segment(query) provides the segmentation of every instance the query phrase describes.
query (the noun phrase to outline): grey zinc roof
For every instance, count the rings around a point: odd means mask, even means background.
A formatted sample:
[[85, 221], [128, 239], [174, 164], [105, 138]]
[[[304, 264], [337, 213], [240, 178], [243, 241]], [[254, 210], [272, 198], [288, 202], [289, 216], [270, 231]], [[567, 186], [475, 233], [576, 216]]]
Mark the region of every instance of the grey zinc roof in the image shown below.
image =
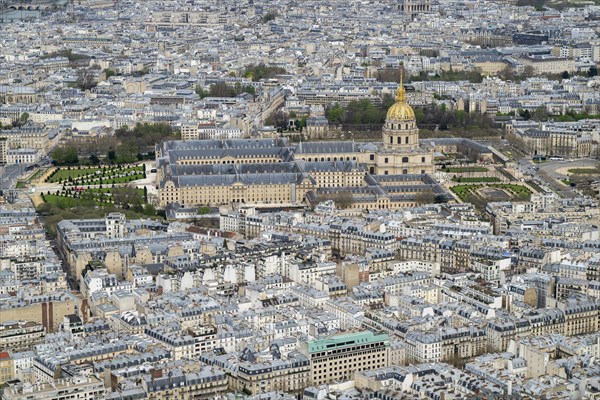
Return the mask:
[[350, 153], [357, 152], [361, 151], [362, 147], [360, 144], [354, 142], [344, 141], [340, 141], [338, 142], [301, 142], [294, 148], [294, 152], [298, 154], [331, 153]]

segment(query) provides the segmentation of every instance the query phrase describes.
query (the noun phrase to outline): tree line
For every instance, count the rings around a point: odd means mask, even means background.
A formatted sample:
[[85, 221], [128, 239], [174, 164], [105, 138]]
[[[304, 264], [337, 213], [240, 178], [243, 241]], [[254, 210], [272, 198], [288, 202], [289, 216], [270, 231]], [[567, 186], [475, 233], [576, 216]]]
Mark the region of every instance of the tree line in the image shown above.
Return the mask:
[[54, 165], [76, 165], [87, 164], [98, 165], [104, 161], [113, 164], [124, 164], [154, 158], [154, 144], [167, 140], [176, 140], [181, 138], [180, 132], [173, 129], [171, 125], [164, 123], [138, 123], [133, 128], [125, 127], [117, 129], [114, 136], [87, 140], [71, 140], [56, 148], [51, 154]]
[[[448, 110], [445, 104], [439, 105], [435, 103], [424, 107], [413, 107], [417, 124], [423, 126], [435, 126], [439, 130], [479, 128], [492, 128], [494, 125], [493, 120], [483, 114], [477, 113], [471, 113], [461, 110]], [[350, 102], [345, 108], [337, 103], [331, 106], [326, 109], [326, 117], [330, 123], [353, 125], [383, 124], [386, 118], [388, 108], [393, 104], [393, 100], [390, 95], [386, 95], [380, 107], [373, 105], [368, 99], [364, 99]]]
[[197, 85], [195, 89], [196, 94], [202, 99], [206, 97], [235, 97], [242, 93], [247, 93], [256, 96], [256, 90], [254, 86], [248, 84], [243, 86], [240, 82], [236, 82], [233, 86], [228, 84], [224, 82], [219, 82], [209, 86], [209, 89], [207, 90], [203, 87], [201, 85]]

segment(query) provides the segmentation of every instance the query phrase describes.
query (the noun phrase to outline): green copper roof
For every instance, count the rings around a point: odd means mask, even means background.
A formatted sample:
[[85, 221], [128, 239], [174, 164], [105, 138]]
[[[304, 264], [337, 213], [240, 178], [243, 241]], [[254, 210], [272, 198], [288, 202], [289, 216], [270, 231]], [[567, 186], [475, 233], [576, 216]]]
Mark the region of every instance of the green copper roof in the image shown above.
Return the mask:
[[312, 353], [351, 346], [362, 344], [368, 344], [383, 341], [389, 341], [389, 335], [383, 334], [376, 335], [369, 331], [364, 331], [360, 332], [355, 332], [337, 335], [331, 337], [326, 339], [314, 340], [308, 341], [308, 352]]

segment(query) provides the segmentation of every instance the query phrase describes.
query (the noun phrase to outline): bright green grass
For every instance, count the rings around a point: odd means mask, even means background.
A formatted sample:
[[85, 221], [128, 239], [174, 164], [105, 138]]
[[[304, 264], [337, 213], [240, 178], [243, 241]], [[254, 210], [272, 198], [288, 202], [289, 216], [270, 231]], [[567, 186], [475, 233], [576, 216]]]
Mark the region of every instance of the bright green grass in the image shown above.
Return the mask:
[[483, 167], [477, 167], [473, 166], [475, 167], [450, 167], [445, 170], [450, 173], [459, 173], [478, 172], [487, 172], [488, 170], [487, 168]]
[[[82, 206], [97, 206], [109, 204], [112, 204], [112, 188], [91, 188], [79, 193], [79, 195], [83, 197], [76, 198], [68, 196], [64, 194], [46, 194], [42, 195], [45, 202], [52, 204], [64, 209]], [[144, 198], [144, 189], [135, 189], [143, 203], [145, 203]]]
[[453, 180], [451, 181], [467, 183], [488, 182], [500, 182], [501, 180], [500, 178], [494, 177], [456, 177], [451, 179]]
[[62, 168], [55, 172], [47, 181], [50, 182], [56, 182], [68, 180], [70, 177], [75, 182], [85, 179], [112, 179], [112, 177], [125, 173], [134, 171], [140, 173], [137, 175], [144, 175], [143, 170], [143, 166], [136, 166], [132, 167], [117, 167], [113, 169], [108, 168], [104, 169], [101, 167], [74, 169], [66, 169]]
[[488, 185], [459, 185], [451, 187], [451, 189], [460, 199], [464, 201], [465, 197], [471, 193], [475, 193], [479, 189], [487, 187], [491, 187], [504, 189], [508, 191], [513, 195], [521, 199], [527, 198], [532, 193], [527, 187], [514, 184], [490, 184]]
[[570, 169], [567, 171], [571, 174], [600, 174], [600, 172], [598, 169], [594, 168], [573, 168], [575, 169]]
[[39, 168], [29, 179], [30, 182], [34, 181], [40, 178], [41, 176], [47, 172], [49, 168]]

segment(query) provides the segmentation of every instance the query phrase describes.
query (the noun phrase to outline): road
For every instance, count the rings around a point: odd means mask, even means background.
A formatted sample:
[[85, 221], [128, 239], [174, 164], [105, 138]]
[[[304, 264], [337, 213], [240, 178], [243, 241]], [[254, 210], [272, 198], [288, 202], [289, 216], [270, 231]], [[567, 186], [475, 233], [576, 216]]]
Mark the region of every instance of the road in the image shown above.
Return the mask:
[[548, 161], [538, 164], [534, 163], [528, 159], [524, 158], [518, 161], [518, 167], [521, 173], [532, 176], [534, 181], [540, 181], [549, 188], [561, 197], [570, 198], [579, 196], [572, 187], [565, 185], [560, 181], [568, 178], [569, 174], [568, 170], [576, 168], [595, 168], [598, 161], [591, 159], [581, 159], [562, 161]]
[[598, 162], [597, 160], [589, 159], [576, 159], [572, 161], [548, 161], [538, 164], [539, 170], [543, 171], [556, 179], [567, 179], [569, 175], [568, 169], [595, 168]]
[[551, 190], [561, 197], [568, 198], [578, 197], [579, 195], [573, 188], [562, 183], [561, 180], [567, 179], [569, 174], [567, 170], [577, 168], [595, 168], [599, 161], [587, 158], [559, 161], [547, 161], [537, 164], [532, 162], [531, 157], [523, 154], [509, 141], [504, 138], [496, 148], [504, 153], [510, 152], [511, 157], [516, 161], [515, 171], [516, 178], [531, 179], [536, 183], [546, 188]]

